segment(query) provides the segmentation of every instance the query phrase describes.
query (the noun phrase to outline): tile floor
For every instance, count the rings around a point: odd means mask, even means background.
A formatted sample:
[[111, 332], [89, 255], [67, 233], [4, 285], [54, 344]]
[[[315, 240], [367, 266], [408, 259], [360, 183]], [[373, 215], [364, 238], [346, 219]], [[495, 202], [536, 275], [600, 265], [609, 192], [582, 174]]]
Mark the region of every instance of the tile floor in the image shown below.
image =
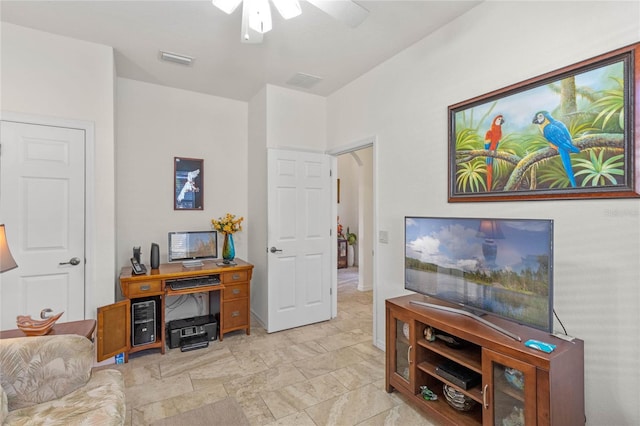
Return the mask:
[[146, 425], [157, 419], [172, 416], [227, 397], [233, 397], [238, 401], [252, 425], [285, 425], [390, 426], [433, 425], [422, 413], [406, 404], [397, 392], [389, 394], [384, 390], [384, 352], [372, 345], [372, 292], [357, 291], [357, 268], [339, 269], [338, 317], [329, 321], [271, 334], [253, 323], [250, 337], [242, 331], [226, 334], [223, 342], [215, 341], [207, 348], [184, 353], [177, 349], [169, 350], [163, 356], [156, 350], [134, 354], [126, 365], [108, 366], [123, 371], [126, 387], [127, 425]]

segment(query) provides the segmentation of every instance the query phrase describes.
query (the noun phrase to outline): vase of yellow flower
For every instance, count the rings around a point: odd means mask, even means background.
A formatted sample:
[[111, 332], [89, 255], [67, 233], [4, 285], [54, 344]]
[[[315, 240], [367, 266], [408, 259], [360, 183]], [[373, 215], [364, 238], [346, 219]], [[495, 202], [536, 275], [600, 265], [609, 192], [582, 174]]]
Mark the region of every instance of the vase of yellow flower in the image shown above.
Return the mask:
[[217, 219], [212, 219], [212, 225], [215, 230], [224, 234], [224, 240], [222, 252], [222, 256], [225, 261], [232, 261], [235, 257], [235, 248], [233, 238], [233, 234], [242, 230], [241, 222], [243, 221], [243, 217], [236, 218], [236, 216], [228, 213], [226, 215]]

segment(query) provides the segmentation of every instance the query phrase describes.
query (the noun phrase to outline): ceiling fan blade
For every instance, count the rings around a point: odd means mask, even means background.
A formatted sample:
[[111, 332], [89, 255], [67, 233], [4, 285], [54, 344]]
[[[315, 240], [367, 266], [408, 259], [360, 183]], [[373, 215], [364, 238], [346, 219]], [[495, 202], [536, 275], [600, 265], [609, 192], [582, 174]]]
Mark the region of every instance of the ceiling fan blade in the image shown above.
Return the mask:
[[334, 18], [344, 23], [350, 27], [354, 28], [358, 26], [367, 18], [369, 11], [353, 1], [349, 0], [306, 0], [311, 4], [315, 6]]
[[213, 5], [215, 6], [224, 12], [228, 14], [232, 14], [242, 1], [243, 0], [212, 0]]

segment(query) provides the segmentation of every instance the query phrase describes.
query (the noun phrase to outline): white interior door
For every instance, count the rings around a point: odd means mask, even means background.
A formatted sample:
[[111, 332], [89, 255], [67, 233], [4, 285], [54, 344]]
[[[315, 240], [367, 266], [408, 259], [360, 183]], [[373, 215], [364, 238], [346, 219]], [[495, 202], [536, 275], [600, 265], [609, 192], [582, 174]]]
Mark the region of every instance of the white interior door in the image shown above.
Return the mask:
[[37, 318], [43, 308], [50, 308], [56, 313], [65, 311], [59, 322], [65, 322], [84, 319], [85, 289], [85, 130], [4, 121], [0, 123], [1, 148], [0, 161], [0, 221], [5, 222], [9, 245], [19, 267], [0, 275], [1, 310], [0, 325], [2, 329], [15, 328], [16, 315], [30, 315]]
[[274, 149], [268, 152], [268, 308], [267, 332], [273, 332], [331, 319], [331, 275], [332, 271], [331, 254], [331, 193], [330, 156], [322, 154]]

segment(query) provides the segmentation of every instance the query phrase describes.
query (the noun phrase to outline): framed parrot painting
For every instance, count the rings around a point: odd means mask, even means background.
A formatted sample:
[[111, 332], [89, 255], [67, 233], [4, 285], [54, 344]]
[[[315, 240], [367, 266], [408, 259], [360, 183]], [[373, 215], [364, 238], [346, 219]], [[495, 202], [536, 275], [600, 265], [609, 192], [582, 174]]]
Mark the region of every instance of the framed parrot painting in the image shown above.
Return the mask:
[[640, 177], [634, 166], [640, 159], [640, 146], [635, 145], [635, 138], [640, 132], [640, 110], [636, 104], [640, 96], [640, 43], [638, 43], [470, 100], [449, 107], [449, 202], [496, 201], [571, 198], [634, 198], [640, 196], [636, 186]]

